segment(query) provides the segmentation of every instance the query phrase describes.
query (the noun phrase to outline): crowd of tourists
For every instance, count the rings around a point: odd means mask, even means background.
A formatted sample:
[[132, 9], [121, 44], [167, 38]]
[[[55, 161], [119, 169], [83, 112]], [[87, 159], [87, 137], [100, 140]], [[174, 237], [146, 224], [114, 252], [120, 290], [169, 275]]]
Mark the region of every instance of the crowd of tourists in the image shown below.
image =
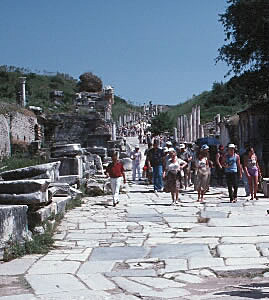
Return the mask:
[[[220, 144], [213, 158], [209, 147], [206, 143], [200, 147], [194, 144], [183, 143], [179, 144], [173, 143], [168, 139], [158, 137], [153, 140], [153, 144], [148, 141], [148, 148], [144, 154], [146, 157], [144, 166], [141, 165], [142, 159], [142, 154], [137, 144], [131, 154], [131, 158], [133, 162], [133, 169], [132, 180], [142, 180], [143, 177], [147, 178], [149, 182], [153, 184], [155, 193], [164, 192], [171, 192], [172, 204], [176, 204], [179, 200], [179, 194], [180, 190], [186, 190], [192, 186], [197, 191], [198, 197], [197, 201], [202, 202], [212, 183], [212, 174], [216, 178], [218, 186], [225, 186], [225, 180], [228, 188], [230, 202], [236, 202], [239, 180], [243, 180], [246, 192], [246, 197], [251, 196], [250, 200], [257, 199], [258, 182], [261, 177], [261, 173], [257, 158], [253, 147], [248, 147], [240, 156], [235, 144], [228, 144], [226, 148]], [[143, 171], [141, 175], [141, 168]]]
[[[155, 193], [166, 192], [171, 193], [172, 205], [176, 204], [180, 201], [179, 196], [180, 191], [188, 190], [191, 186], [196, 191], [198, 196], [197, 201], [203, 202], [205, 198], [205, 194], [209, 191], [210, 186], [213, 182], [212, 175], [216, 178], [216, 185], [224, 187], [226, 182], [228, 189], [230, 202], [237, 202], [237, 196], [239, 180], [243, 181], [247, 197], [251, 196], [249, 200], [258, 199], [257, 195], [258, 185], [261, 176], [261, 172], [255, 152], [253, 147], [248, 147], [239, 154], [236, 145], [231, 143], [227, 145], [226, 150], [223, 145], [219, 145], [217, 151], [213, 156], [210, 152], [210, 147], [206, 144], [199, 147], [198, 145], [185, 143], [178, 144], [165, 137], [155, 137], [152, 142], [151, 138], [147, 140], [148, 147], [144, 154], [145, 158], [145, 162], [142, 166], [142, 153], [138, 144], [129, 156], [132, 160], [132, 181], [147, 179], [149, 183], [153, 185]], [[112, 162], [107, 168], [106, 174], [111, 178], [111, 185], [113, 197], [113, 204], [115, 207], [119, 200], [119, 192], [122, 181], [126, 182], [123, 165], [119, 161], [116, 152], [112, 158]]]

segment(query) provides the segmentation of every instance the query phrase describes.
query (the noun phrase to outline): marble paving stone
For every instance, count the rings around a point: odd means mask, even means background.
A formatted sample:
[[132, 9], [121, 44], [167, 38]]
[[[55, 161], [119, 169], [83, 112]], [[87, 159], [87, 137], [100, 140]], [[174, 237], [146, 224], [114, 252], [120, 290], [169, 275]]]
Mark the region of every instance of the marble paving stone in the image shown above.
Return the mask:
[[42, 294], [47, 294], [65, 292], [77, 290], [83, 290], [87, 288], [76, 278], [73, 275], [69, 274], [51, 274], [41, 275], [33, 274], [29, 275], [30, 274], [26, 275], [26, 279], [34, 290], [35, 294], [39, 295]]
[[187, 258], [195, 256], [198, 257], [211, 257], [208, 246], [207, 245], [199, 244], [179, 244], [173, 245], [167, 244], [167, 245], [163, 244], [165, 245], [159, 245], [151, 249], [151, 257], [158, 257], [162, 259], [171, 258]]
[[112, 235], [113, 234], [97, 234], [79, 233], [69, 233], [66, 238], [68, 240], [78, 240], [87, 241], [98, 240], [111, 239]]
[[101, 229], [105, 228], [105, 223], [101, 222], [99, 223], [93, 222], [89, 222], [87, 219], [87, 222], [79, 222], [79, 229], [98, 229], [103, 228]]
[[181, 288], [185, 286], [186, 285], [175, 281], [163, 278], [141, 277], [130, 277], [131, 280], [150, 286], [154, 288], [162, 289], [169, 288]]
[[260, 257], [260, 255], [255, 246], [250, 244], [230, 244], [228, 245], [218, 245], [217, 248], [217, 252], [220, 257], [230, 258], [237, 257]]
[[90, 257], [90, 261], [94, 261], [117, 260], [122, 260], [138, 258], [142, 258], [146, 256], [148, 252], [148, 250], [142, 247], [132, 246], [134, 247], [122, 247], [102, 248], [95, 248], [92, 253]]
[[267, 270], [269, 266], [258, 264], [255, 265], [233, 265], [221, 267], [211, 267], [212, 270], [217, 273], [220, 272], [240, 271], [245, 270]]
[[227, 227], [232, 227], [239, 226], [237, 227], [252, 226], [258, 226], [269, 225], [269, 219], [268, 217], [258, 216], [238, 216], [236, 217], [230, 217], [225, 219], [217, 218], [211, 218], [209, 222], [208, 221], [208, 226], [217, 227], [224, 227], [229, 226]]
[[157, 290], [145, 291], [141, 292], [142, 297], [150, 297], [154, 299], [176, 299], [180, 297], [181, 298], [187, 295], [190, 295], [190, 292], [185, 289], [181, 288], [168, 288], [170, 289]]
[[83, 263], [78, 272], [78, 275], [85, 274], [92, 274], [99, 273], [110, 272], [115, 264], [115, 261], [100, 261], [96, 262], [92, 261], [88, 261], [84, 263]]
[[177, 280], [181, 282], [192, 283], [202, 283], [203, 281], [203, 279], [197, 276], [189, 274], [183, 273], [178, 274], [175, 278]]
[[135, 295], [139, 296], [148, 291], [149, 292], [151, 292], [153, 290], [149, 287], [127, 279], [122, 277], [114, 277], [113, 280], [120, 288], [127, 292], [133, 294], [131, 295]]
[[227, 244], [240, 244], [238, 243], [249, 244], [247, 243], [251, 244], [264, 243], [269, 243], [269, 236], [260, 236], [252, 237], [246, 236], [244, 237], [225, 237], [221, 238], [220, 243]]
[[79, 261], [83, 262], [87, 260], [90, 254], [91, 253], [84, 253], [80, 254], [69, 254], [66, 258], [66, 260], [75, 261]]
[[95, 290], [101, 290], [99, 291], [106, 290], [114, 289], [116, 288], [113, 282], [109, 280], [101, 274], [95, 273], [97, 274], [78, 274], [78, 276], [90, 289]]
[[205, 210], [201, 212], [201, 217], [204, 218], [221, 218], [221, 219], [223, 218], [227, 218], [228, 213], [226, 212], [206, 209], [207, 210]]
[[28, 272], [28, 274], [58, 274], [63, 273], [61, 274], [67, 273], [74, 274], [77, 270], [79, 268], [80, 264], [79, 262], [71, 261], [38, 261], [32, 266]]
[[0, 296], [0, 299], [3, 300], [27, 300], [25, 299], [30, 300], [37, 300], [39, 299], [35, 296], [31, 294], [20, 294], [22, 295], [18, 295], [4, 296]]
[[0, 263], [0, 275], [8, 276], [11, 275], [15, 275], [24, 274], [34, 263], [37, 259], [33, 258], [25, 258], [21, 259], [17, 259], [4, 263]]
[[[43, 295], [39, 295], [38, 299], [45, 300], [110, 300], [110, 294], [106, 292], [102, 291], [93, 291], [86, 289], [88, 290], [78, 290], [67, 292], [54, 293], [50, 294]], [[23, 300], [27, 300], [29, 299], [25, 299]]]
[[224, 266], [224, 262], [222, 258], [211, 258], [203, 257], [205, 258], [197, 257], [192, 257], [188, 259], [188, 265], [189, 269], [196, 269], [205, 268], [209, 268], [213, 266]]
[[197, 217], [181, 217], [177, 216], [179, 217], [169, 217], [163, 218], [169, 223], [192, 223], [197, 222]]
[[50, 255], [52, 254], [48, 254], [46, 255], [39, 260], [40, 261], [61, 261], [65, 259], [68, 255], [69, 254], [56, 254]]
[[121, 269], [123, 270], [119, 270], [110, 272], [106, 272], [105, 275], [108, 277], [142, 277], [140, 276], [148, 277], [152, 277], [156, 276], [156, 271], [153, 269]]
[[232, 265], [250, 265], [265, 264], [269, 264], [269, 259], [266, 257], [257, 257], [253, 258], [247, 257], [241, 257], [237, 258], [227, 258], [225, 259], [225, 263], [227, 266]]
[[188, 269], [187, 264], [187, 260], [185, 259], [165, 259], [165, 265], [164, 272], [167, 273], [172, 272], [183, 271]]

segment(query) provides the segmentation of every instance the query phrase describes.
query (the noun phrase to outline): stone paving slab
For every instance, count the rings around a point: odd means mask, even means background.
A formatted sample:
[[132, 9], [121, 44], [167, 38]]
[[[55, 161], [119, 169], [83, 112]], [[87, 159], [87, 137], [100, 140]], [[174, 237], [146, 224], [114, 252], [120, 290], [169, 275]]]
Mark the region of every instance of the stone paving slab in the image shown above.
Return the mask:
[[26, 272], [34, 263], [37, 259], [38, 258], [26, 258], [26, 257], [22, 259], [16, 259], [12, 261], [4, 263], [0, 263], [0, 275], [17, 275], [26, 273]]
[[135, 246], [131, 247], [123, 247], [103, 248], [95, 248], [92, 253], [90, 257], [90, 261], [97, 261], [116, 260], [124, 260], [128, 259], [143, 258], [147, 256], [148, 250], [143, 247], [138, 247]]
[[29, 283], [37, 295], [42, 295], [56, 293], [65, 292], [69, 292], [77, 290], [85, 290], [87, 289], [77, 278], [70, 274], [46, 274], [42, 275], [34, 274], [28, 274], [30, 275], [26, 275], [26, 279]]
[[75, 274], [78, 269], [80, 265], [80, 263], [79, 262], [71, 261], [39, 261], [31, 267], [28, 272], [28, 274], [35, 274], [33, 275], [42, 274], [64, 274], [66, 273], [71, 274]]
[[159, 245], [153, 248], [152, 247], [151, 254], [150, 252], [151, 257], [159, 257], [160, 259], [173, 258], [187, 258], [195, 256], [196, 257], [211, 257], [211, 255], [209, 249], [207, 245], [199, 244], [182, 244], [174, 245], [169, 244], [165, 245]]
[[217, 248], [217, 252], [220, 257], [230, 258], [235, 257], [250, 257], [248, 258], [260, 257], [260, 255], [257, 249], [254, 245], [246, 244], [234, 244], [230, 245], [218, 245]]

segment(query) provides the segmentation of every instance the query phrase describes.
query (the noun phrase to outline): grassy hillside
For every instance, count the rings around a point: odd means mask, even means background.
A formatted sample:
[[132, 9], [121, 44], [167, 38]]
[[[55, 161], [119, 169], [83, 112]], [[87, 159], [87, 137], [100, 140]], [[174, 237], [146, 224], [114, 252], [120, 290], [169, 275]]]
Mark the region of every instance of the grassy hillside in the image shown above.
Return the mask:
[[[14, 106], [9, 106], [5, 105], [5, 110], [9, 108], [15, 110], [16, 95], [19, 85], [19, 77], [27, 77], [26, 84], [26, 90], [28, 105], [41, 106], [46, 113], [65, 112], [72, 111], [73, 107], [72, 103], [75, 94], [78, 90], [78, 81], [67, 74], [58, 73], [53, 75], [43, 75], [35, 73], [30, 70], [22, 68], [18, 68], [13, 66], [0, 66], [0, 102], [12, 105]], [[117, 120], [119, 115], [138, 110], [139, 108], [130, 104], [122, 98], [115, 96], [115, 103], [112, 108], [113, 119]], [[59, 90], [64, 92], [64, 96], [63, 103], [56, 105], [50, 100], [50, 92], [54, 90]], [[0, 112], [4, 109], [0, 107]]]
[[[67, 74], [58, 73], [52, 76], [46, 75], [42, 75], [34, 73], [29, 70], [23, 68], [19, 68], [11, 66], [0, 66], [0, 100], [4, 102], [12, 103], [16, 103], [16, 95], [19, 85], [19, 77], [23, 76], [27, 77], [26, 86], [26, 90], [27, 100], [29, 105], [41, 106], [46, 112], [65, 111], [69, 110], [72, 104], [73, 96], [76, 90], [77, 80], [76, 80]], [[52, 90], [60, 90], [64, 92], [63, 104], [58, 106], [51, 102], [49, 95]]]
[[242, 99], [242, 92], [239, 88], [235, 88], [226, 83], [227, 84], [219, 83], [214, 83], [211, 91], [206, 91], [197, 96], [193, 96], [192, 98], [185, 102], [174, 106], [168, 110], [168, 116], [172, 119], [174, 124], [176, 124], [177, 117], [180, 115], [190, 113], [194, 105], [201, 105], [201, 122], [204, 123], [213, 120], [214, 116], [219, 113], [223, 116], [232, 115], [243, 109], [247, 107], [248, 105], [244, 99]]
[[112, 117], [114, 121], [117, 121], [120, 115], [128, 114], [128, 113], [141, 110], [141, 107], [135, 106], [129, 103], [125, 100], [120, 97], [116, 96], [115, 95], [114, 101], [115, 99], [114, 104], [112, 107]]

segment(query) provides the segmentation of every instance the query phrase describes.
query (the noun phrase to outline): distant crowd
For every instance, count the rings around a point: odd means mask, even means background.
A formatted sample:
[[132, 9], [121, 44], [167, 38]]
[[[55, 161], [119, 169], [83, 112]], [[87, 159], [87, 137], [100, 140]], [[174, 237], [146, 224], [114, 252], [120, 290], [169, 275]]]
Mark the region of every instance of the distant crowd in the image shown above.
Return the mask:
[[257, 199], [257, 194], [258, 184], [261, 177], [261, 173], [256, 154], [253, 147], [248, 147], [239, 155], [236, 145], [229, 143], [226, 148], [222, 145], [212, 147], [205, 144], [200, 146], [190, 143], [177, 143], [164, 136], [155, 136], [153, 140], [149, 134], [147, 140], [148, 147], [144, 154], [146, 157], [145, 164], [141, 166], [142, 156], [139, 145], [137, 145], [130, 155], [133, 162], [133, 180], [147, 178], [149, 182], [153, 184], [155, 193], [164, 192], [171, 192], [172, 204], [176, 204], [179, 200], [179, 192], [183, 189], [187, 190], [192, 185], [197, 192], [198, 196], [197, 201], [202, 202], [204, 201], [205, 194], [209, 189], [214, 180], [216, 185], [221, 186], [225, 186], [225, 180], [227, 185], [229, 194], [230, 202], [236, 202], [239, 180], [242, 179], [245, 187], [246, 197], [250, 196], [250, 200]]

